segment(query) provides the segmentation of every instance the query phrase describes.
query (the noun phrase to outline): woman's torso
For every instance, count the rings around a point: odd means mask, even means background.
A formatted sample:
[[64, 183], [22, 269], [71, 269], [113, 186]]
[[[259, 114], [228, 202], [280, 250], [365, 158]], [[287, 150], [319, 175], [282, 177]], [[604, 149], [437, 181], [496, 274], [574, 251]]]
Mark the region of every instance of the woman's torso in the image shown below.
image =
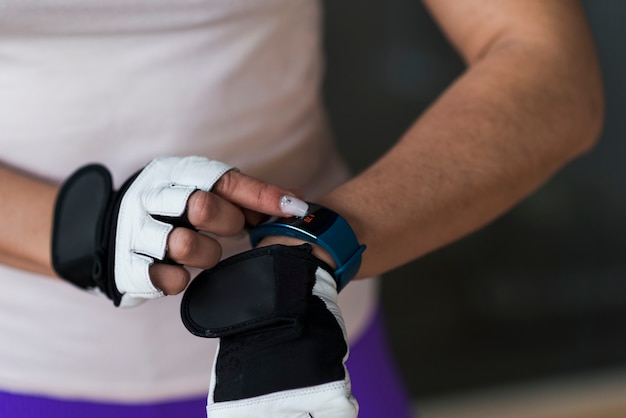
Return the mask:
[[[79, 166], [91, 162], [101, 162], [112, 170], [117, 184], [157, 155], [202, 155], [230, 163], [251, 174], [286, 187], [302, 189], [308, 198], [314, 198], [345, 179], [346, 173], [328, 135], [319, 95], [321, 74], [319, 4], [310, 0], [244, 0], [234, 1], [152, 0], [112, 1], [80, 0], [0, 0], [0, 162], [50, 180], [61, 181]], [[0, 333], [0, 389], [64, 396], [131, 401], [180, 397], [206, 392], [215, 342], [191, 336], [182, 326], [178, 315], [179, 297], [168, 297], [131, 309], [114, 309], [109, 301], [83, 293], [67, 284], [0, 266]], [[373, 306], [375, 282], [352, 283], [340, 297], [351, 335], [357, 335]], [[245, 238], [225, 241], [227, 255], [248, 247]]]

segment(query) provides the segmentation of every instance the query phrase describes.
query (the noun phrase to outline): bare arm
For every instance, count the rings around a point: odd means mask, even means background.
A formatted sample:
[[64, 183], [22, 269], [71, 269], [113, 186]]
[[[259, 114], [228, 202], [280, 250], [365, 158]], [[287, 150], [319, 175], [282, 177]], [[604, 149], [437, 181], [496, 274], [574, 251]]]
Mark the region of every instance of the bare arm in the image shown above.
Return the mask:
[[0, 231], [0, 263], [45, 275], [54, 276], [50, 260], [50, 242], [53, 204], [57, 194], [56, 186], [7, 168], [0, 165]]
[[468, 65], [464, 74], [449, 87], [415, 123], [389, 152], [363, 173], [325, 197], [323, 203], [341, 213], [351, 222], [361, 241], [368, 245], [359, 276], [363, 277], [387, 271], [458, 239], [490, 222], [528, 195], [571, 159], [590, 149], [599, 135], [603, 114], [603, 95], [597, 59], [581, 6], [574, 0], [533, 1], [471, 0], [425, 0], [426, 5]]

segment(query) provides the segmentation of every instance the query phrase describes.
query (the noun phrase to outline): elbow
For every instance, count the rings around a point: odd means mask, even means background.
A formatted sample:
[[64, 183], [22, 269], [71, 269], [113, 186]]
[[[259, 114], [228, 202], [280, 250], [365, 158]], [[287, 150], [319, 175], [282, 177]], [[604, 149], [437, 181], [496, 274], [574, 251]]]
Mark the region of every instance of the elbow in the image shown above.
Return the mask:
[[572, 133], [577, 137], [580, 154], [584, 154], [593, 150], [600, 140], [604, 125], [605, 117], [605, 92], [600, 61], [592, 49], [584, 58], [579, 60], [577, 65], [569, 64], [570, 72], [570, 97], [574, 106], [571, 125], [576, 130]]
[[580, 154], [584, 154], [592, 151], [600, 140], [603, 129], [605, 117], [605, 94], [601, 77], [598, 73], [598, 75], [588, 88], [580, 92], [579, 108], [576, 114], [581, 116], [580, 120], [583, 125], [578, 133], [580, 149]]

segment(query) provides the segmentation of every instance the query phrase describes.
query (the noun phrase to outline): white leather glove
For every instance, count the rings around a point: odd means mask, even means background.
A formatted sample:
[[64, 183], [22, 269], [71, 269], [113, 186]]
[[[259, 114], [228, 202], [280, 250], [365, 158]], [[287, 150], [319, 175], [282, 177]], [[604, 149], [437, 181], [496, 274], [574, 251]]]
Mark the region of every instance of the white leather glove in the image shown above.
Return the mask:
[[297, 247], [277, 245], [259, 248], [234, 256], [203, 272], [191, 283], [183, 298], [181, 313], [184, 324], [193, 334], [204, 337], [220, 337], [220, 344], [213, 365], [211, 386], [207, 404], [207, 417], [212, 418], [355, 418], [358, 414], [358, 405], [351, 392], [349, 375], [344, 365], [348, 355], [348, 346], [344, 324], [337, 302], [336, 283], [331, 273], [332, 269], [311, 254], [311, 245], [305, 244]]
[[78, 170], [63, 184], [56, 203], [54, 219], [52, 245], [52, 259], [55, 270], [63, 278], [84, 289], [99, 291], [111, 299], [116, 306], [133, 306], [145, 300], [164, 296], [163, 292], [155, 287], [150, 280], [149, 267], [155, 262], [165, 261], [167, 238], [174, 225], [192, 228], [185, 216], [187, 201], [190, 195], [197, 190], [210, 191], [217, 180], [233, 167], [226, 164], [201, 157], [164, 157], [153, 160], [144, 168], [125, 182], [119, 191], [113, 191], [110, 171], [100, 165], [88, 165]]

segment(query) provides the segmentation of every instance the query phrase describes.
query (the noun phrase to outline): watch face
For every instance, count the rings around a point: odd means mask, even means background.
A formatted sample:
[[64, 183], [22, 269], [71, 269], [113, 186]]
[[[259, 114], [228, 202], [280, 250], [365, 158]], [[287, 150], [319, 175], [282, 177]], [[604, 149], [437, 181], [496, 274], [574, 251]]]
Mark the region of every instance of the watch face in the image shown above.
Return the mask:
[[335, 212], [315, 204], [309, 203], [309, 212], [302, 218], [282, 218], [277, 221], [283, 223], [284, 223], [293, 227], [310, 232], [317, 236], [322, 234], [334, 224], [338, 216]]

